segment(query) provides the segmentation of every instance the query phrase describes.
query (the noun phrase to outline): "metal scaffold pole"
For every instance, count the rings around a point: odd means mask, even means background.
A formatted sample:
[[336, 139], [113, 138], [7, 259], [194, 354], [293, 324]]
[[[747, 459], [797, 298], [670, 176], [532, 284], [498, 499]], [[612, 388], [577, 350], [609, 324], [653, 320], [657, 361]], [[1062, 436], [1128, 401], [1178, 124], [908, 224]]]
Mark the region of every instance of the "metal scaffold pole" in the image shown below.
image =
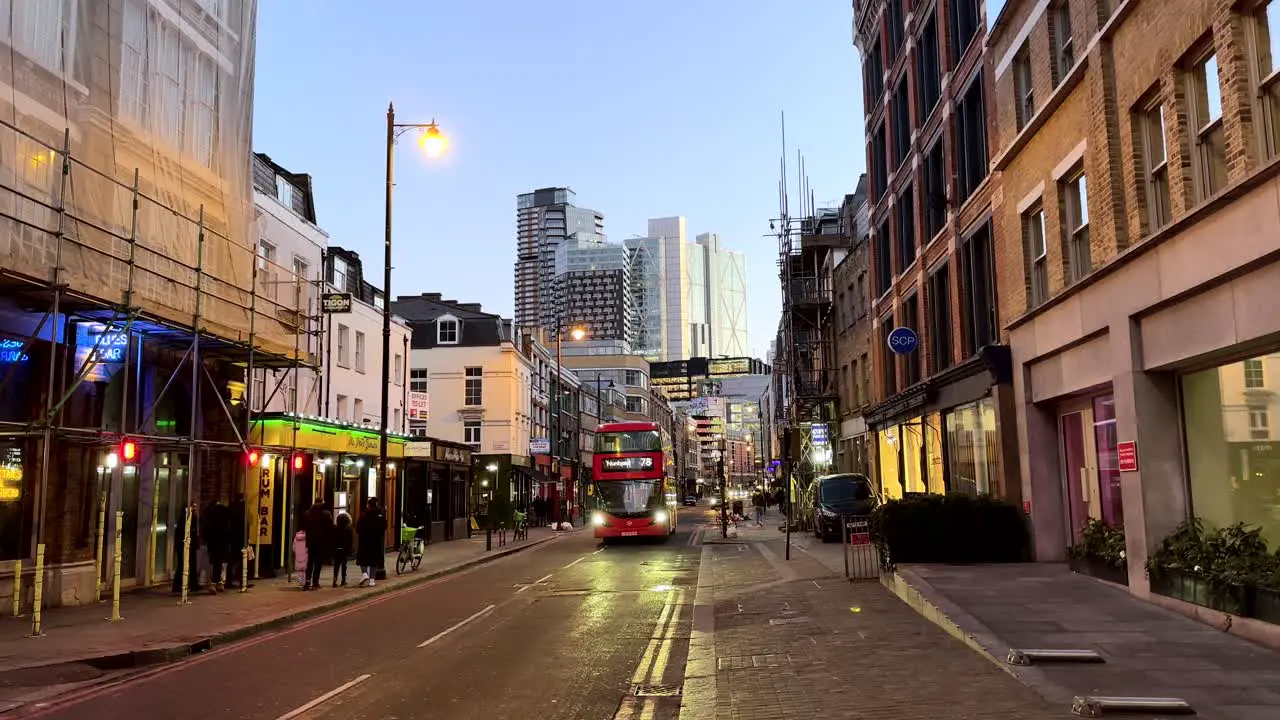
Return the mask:
[[[251, 285], [249, 331], [248, 340], [249, 350], [246, 370], [245, 406], [245, 430], [244, 437], [246, 444], [252, 443], [253, 411], [255, 399], [253, 391], [255, 382], [255, 342], [257, 307], [257, 291], [259, 263], [256, 255], [251, 263]], [[252, 545], [253, 578], [261, 578], [260, 538], [257, 528], [257, 505], [251, 510], [246, 503], [244, 523], [245, 530], [243, 556], [248, 559]], [[243, 493], [248, 494], [248, 483], [255, 480], [258, 470], [251, 465], [245, 468]], [[242, 577], [242, 590], [248, 589], [249, 577]]]
[[[193, 335], [191, 350], [191, 372], [190, 381], [191, 389], [189, 425], [188, 430], [190, 434], [186, 500], [189, 507], [196, 507], [198, 504], [194, 495], [198, 486], [199, 464], [199, 432], [198, 428], [199, 416], [200, 381], [199, 374], [202, 363], [200, 352], [200, 340], [203, 298], [203, 265], [205, 246], [205, 207], [201, 205], [199, 215], [199, 225], [197, 241], [196, 274], [193, 321], [192, 325]], [[189, 557], [183, 556], [184, 572], [188, 569]], [[187, 533], [190, 534], [190, 518], [187, 525]]]

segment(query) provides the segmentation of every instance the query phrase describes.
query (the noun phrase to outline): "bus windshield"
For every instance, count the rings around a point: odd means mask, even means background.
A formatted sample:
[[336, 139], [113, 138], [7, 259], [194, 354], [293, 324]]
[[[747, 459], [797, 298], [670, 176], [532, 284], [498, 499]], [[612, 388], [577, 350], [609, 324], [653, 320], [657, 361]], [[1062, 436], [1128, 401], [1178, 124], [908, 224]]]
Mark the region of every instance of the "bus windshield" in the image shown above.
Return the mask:
[[615, 432], [597, 434], [594, 452], [605, 454], [614, 454], [638, 452], [658, 452], [663, 450], [659, 431], [645, 431]]
[[662, 492], [662, 480], [618, 480], [596, 482], [596, 491], [599, 507], [603, 510], [612, 514], [629, 513], [643, 513], [663, 506], [665, 499]]

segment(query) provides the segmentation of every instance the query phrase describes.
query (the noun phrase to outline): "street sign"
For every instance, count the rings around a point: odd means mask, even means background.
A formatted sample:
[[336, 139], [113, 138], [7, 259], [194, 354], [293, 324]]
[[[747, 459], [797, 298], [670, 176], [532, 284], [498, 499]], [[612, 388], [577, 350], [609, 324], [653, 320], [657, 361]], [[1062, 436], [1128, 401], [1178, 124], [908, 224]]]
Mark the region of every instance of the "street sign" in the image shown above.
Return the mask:
[[828, 440], [827, 425], [822, 423], [813, 423], [811, 427], [811, 439], [814, 444], [827, 444]]
[[896, 354], [908, 354], [914, 351], [918, 344], [918, 337], [913, 329], [905, 327], [897, 327], [889, 333], [888, 340], [889, 349]]
[[548, 438], [532, 438], [530, 441], [530, 454], [536, 455], [549, 454], [550, 452], [550, 443]]
[[339, 314], [350, 313], [352, 310], [352, 296], [350, 293], [330, 292], [321, 294], [322, 313], [327, 314]]

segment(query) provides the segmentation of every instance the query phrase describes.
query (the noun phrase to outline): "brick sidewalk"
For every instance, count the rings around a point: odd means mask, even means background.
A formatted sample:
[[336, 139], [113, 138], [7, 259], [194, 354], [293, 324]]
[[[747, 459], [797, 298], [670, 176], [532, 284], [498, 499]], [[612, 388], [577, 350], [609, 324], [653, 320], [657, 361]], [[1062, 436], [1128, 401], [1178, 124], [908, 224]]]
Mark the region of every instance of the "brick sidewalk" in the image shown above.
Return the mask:
[[681, 717], [690, 720], [753, 720], [824, 717], [874, 720], [1045, 719], [1065, 716], [1065, 709], [1053, 710], [1030, 690], [928, 622], [875, 582], [849, 584], [803, 552], [793, 552], [791, 562], [783, 560], [784, 542], [776, 527], [741, 529], [739, 542], [714, 542], [709, 537], [703, 550]]
[[191, 653], [193, 644], [231, 640], [354, 602], [533, 547], [559, 536], [548, 528], [530, 528], [530, 539], [498, 547], [496, 536], [493, 550], [486, 553], [483, 536], [430, 545], [418, 570], [398, 577], [395, 573], [396, 553], [387, 554], [388, 578], [371, 589], [355, 587], [361, 575], [355, 566], [348, 566], [348, 587], [329, 588], [331, 567], [322, 574], [322, 590], [306, 593], [283, 577], [258, 581], [247, 593], [228, 591], [216, 596], [195, 592], [189, 605], [180, 608], [167, 586], [151, 591], [130, 592], [122, 596], [121, 613], [124, 619], [115, 623], [104, 620], [110, 613], [110, 602], [46, 610], [43, 615], [44, 637], [30, 638], [31, 615], [22, 618], [0, 617], [0, 689], [6, 685], [6, 677], [44, 666], [83, 663], [100, 668], [117, 668], [171, 660]]

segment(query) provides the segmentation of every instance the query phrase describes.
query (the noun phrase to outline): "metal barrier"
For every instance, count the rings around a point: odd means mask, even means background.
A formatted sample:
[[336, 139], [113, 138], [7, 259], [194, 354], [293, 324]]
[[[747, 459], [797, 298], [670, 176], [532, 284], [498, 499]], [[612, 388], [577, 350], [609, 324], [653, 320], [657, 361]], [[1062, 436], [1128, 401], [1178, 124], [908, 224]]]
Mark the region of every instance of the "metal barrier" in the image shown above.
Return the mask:
[[846, 580], [878, 580], [881, 573], [881, 567], [878, 549], [871, 541], [869, 531], [869, 516], [847, 516], [842, 518], [842, 551], [844, 562], [844, 576]]

